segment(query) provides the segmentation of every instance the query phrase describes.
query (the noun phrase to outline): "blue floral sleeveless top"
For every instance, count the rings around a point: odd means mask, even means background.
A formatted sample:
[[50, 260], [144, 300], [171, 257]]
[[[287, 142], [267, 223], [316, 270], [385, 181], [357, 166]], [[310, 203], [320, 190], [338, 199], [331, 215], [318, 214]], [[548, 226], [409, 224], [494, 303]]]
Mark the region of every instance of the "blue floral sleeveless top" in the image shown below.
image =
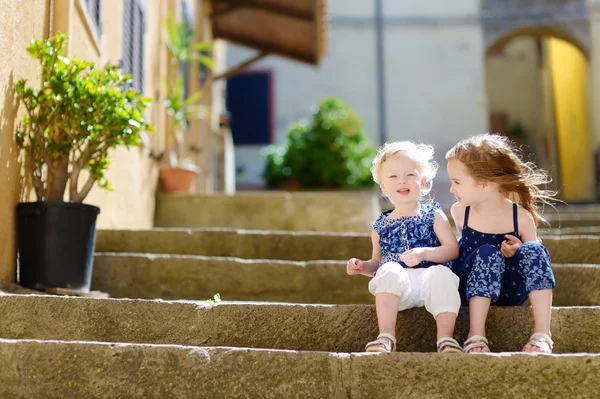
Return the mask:
[[[392, 211], [383, 212], [378, 219], [369, 225], [378, 233], [382, 256], [380, 265], [390, 261], [400, 263], [403, 267], [407, 267], [400, 259], [400, 255], [404, 252], [410, 249], [422, 247], [436, 247], [442, 245], [434, 231], [435, 209], [442, 209], [440, 204], [436, 202], [432, 204], [422, 204], [418, 213], [414, 216], [404, 216], [393, 219], [388, 218]], [[414, 268], [426, 268], [439, 263], [424, 261]], [[443, 264], [451, 268], [452, 262], [447, 262]]]

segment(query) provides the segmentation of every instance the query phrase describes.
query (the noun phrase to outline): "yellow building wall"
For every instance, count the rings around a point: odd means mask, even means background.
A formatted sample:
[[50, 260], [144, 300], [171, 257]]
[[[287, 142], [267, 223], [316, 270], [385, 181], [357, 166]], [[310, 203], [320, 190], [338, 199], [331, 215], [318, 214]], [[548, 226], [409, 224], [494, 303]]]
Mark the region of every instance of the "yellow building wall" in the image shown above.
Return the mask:
[[549, 39], [548, 45], [549, 53], [549, 63], [552, 77], [553, 93], [555, 110], [561, 192], [561, 198], [569, 202], [594, 200], [594, 174], [589, 135], [588, 104], [588, 80], [587, 61], [583, 54], [573, 45], [561, 39]]
[[43, 38], [48, 28], [48, 2], [44, 0], [25, 1], [5, 0], [0, 0], [0, 47], [2, 54], [0, 58], [0, 227], [0, 283], [13, 282], [15, 262], [15, 244], [14, 213], [15, 207], [18, 202], [21, 186], [20, 169], [15, 142], [14, 128], [23, 111], [17, 114], [15, 107], [15, 97], [12, 89], [15, 82], [21, 78], [25, 78], [34, 86], [39, 83], [40, 77], [38, 64], [25, 50], [30, 40], [34, 38]]

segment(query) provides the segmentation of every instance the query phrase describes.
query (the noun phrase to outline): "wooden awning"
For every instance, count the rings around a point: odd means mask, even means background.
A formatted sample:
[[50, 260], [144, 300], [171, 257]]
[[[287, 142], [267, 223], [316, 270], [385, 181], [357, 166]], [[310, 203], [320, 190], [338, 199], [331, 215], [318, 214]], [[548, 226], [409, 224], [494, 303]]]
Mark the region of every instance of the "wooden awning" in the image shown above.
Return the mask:
[[275, 54], [311, 64], [318, 65], [325, 52], [326, 42], [325, 0], [207, 0], [207, 13], [210, 17], [213, 38], [218, 38], [256, 49], [261, 55]]

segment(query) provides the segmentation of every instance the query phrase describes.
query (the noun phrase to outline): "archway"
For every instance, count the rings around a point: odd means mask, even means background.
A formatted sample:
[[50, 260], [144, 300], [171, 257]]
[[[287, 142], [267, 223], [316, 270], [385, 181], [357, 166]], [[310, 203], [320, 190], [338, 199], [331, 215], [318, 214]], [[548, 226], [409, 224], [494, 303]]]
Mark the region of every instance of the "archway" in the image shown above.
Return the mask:
[[490, 130], [503, 133], [515, 140], [529, 159], [550, 172], [554, 182], [551, 188], [560, 189], [559, 197], [568, 202], [584, 202], [595, 200], [593, 155], [590, 137], [588, 94], [589, 86], [588, 57], [585, 46], [566, 32], [554, 27], [539, 27], [512, 31], [493, 42], [486, 51], [486, 86], [490, 119]]

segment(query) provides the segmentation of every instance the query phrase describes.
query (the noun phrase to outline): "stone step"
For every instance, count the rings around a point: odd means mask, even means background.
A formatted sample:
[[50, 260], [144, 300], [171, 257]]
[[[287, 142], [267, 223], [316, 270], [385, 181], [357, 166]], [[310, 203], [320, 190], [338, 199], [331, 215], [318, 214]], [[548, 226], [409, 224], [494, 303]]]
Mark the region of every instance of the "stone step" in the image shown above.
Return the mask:
[[[368, 278], [361, 276], [347, 276], [345, 269], [346, 261], [306, 261], [254, 260], [226, 257], [212, 257], [188, 255], [97, 253], [95, 257], [92, 286], [94, 290], [108, 293], [112, 297], [138, 298], [189, 299], [196, 300], [207, 299], [218, 293], [225, 299], [234, 300], [340, 304], [373, 304], [373, 297], [367, 290]], [[554, 306], [577, 306], [600, 305], [600, 265], [564, 265], [554, 264], [553, 269], [558, 283], [554, 293]]]
[[[365, 344], [377, 336], [377, 324], [374, 306], [362, 305], [223, 304], [208, 306], [193, 303], [143, 300], [101, 299], [29, 295], [0, 295], [0, 338], [114, 342], [203, 346], [222, 346], [336, 352], [355, 352], [364, 350]], [[556, 353], [600, 352], [600, 307], [555, 307], [552, 313], [552, 328]], [[490, 310], [487, 333], [492, 350], [500, 352], [521, 350], [530, 335], [533, 324], [531, 307], [494, 307]], [[397, 327], [398, 352], [435, 352], [435, 320], [422, 308], [399, 312]], [[460, 311], [456, 332], [459, 342], [465, 340], [468, 328], [468, 308]]]
[[[563, 227], [577, 227], [600, 226], [600, 213], [591, 212], [587, 213], [570, 213], [546, 214], [545, 217], [550, 224], [554, 228]], [[542, 225], [541, 228], [546, 227]]]
[[162, 193], [157, 196], [155, 216], [155, 227], [188, 227], [192, 228], [209, 227], [224, 227], [250, 229], [309, 231], [329, 231], [333, 232], [356, 231], [366, 231], [368, 224], [377, 218], [381, 212], [378, 192], [374, 190], [357, 191], [353, 190], [318, 192], [295, 192], [273, 191], [241, 192], [231, 195], [219, 193], [211, 194], [170, 194]]
[[[389, 204], [382, 200], [378, 189], [358, 191], [289, 192], [279, 191], [245, 191], [230, 195], [220, 193], [210, 194], [159, 194], [156, 202], [155, 227], [180, 227], [195, 228], [220, 227], [246, 229], [345, 232], [364, 232], [368, 230], [368, 224], [378, 217], [382, 208], [389, 209]], [[546, 206], [545, 215], [553, 227], [600, 226], [600, 209], [599, 204], [559, 206], [555, 209]]]
[[545, 235], [600, 235], [600, 226], [585, 226], [583, 227], [567, 227], [546, 229], [542, 229], [538, 234]]
[[588, 204], [567, 204], [567, 205], [559, 203], [555, 205], [556, 209], [549, 206], [546, 206], [543, 213], [547, 215], [551, 214], [578, 213], [596, 213], [600, 214], [600, 204], [596, 203]]
[[[371, 256], [371, 242], [369, 234], [273, 231], [243, 230], [211, 228], [207, 229], [164, 229], [142, 230], [99, 230], [97, 235], [96, 252], [114, 252], [153, 253], [236, 257], [250, 259], [274, 259], [299, 261], [320, 260], [346, 260], [352, 257], [367, 259]], [[600, 264], [600, 236], [588, 235], [579, 235], [551, 236], [541, 236], [555, 263], [575, 263]]]
[[600, 390], [600, 354], [582, 354], [539, 356], [521, 354], [488, 355], [400, 353], [381, 355], [253, 349], [167, 345], [113, 344], [106, 343], [20, 340], [0, 340], [0, 362], [12, 367], [0, 367], [0, 398], [28, 397], [61, 398], [190, 398], [194, 397], [327, 398], [405, 398], [482, 396], [500, 398], [529, 397], [594, 397]]

